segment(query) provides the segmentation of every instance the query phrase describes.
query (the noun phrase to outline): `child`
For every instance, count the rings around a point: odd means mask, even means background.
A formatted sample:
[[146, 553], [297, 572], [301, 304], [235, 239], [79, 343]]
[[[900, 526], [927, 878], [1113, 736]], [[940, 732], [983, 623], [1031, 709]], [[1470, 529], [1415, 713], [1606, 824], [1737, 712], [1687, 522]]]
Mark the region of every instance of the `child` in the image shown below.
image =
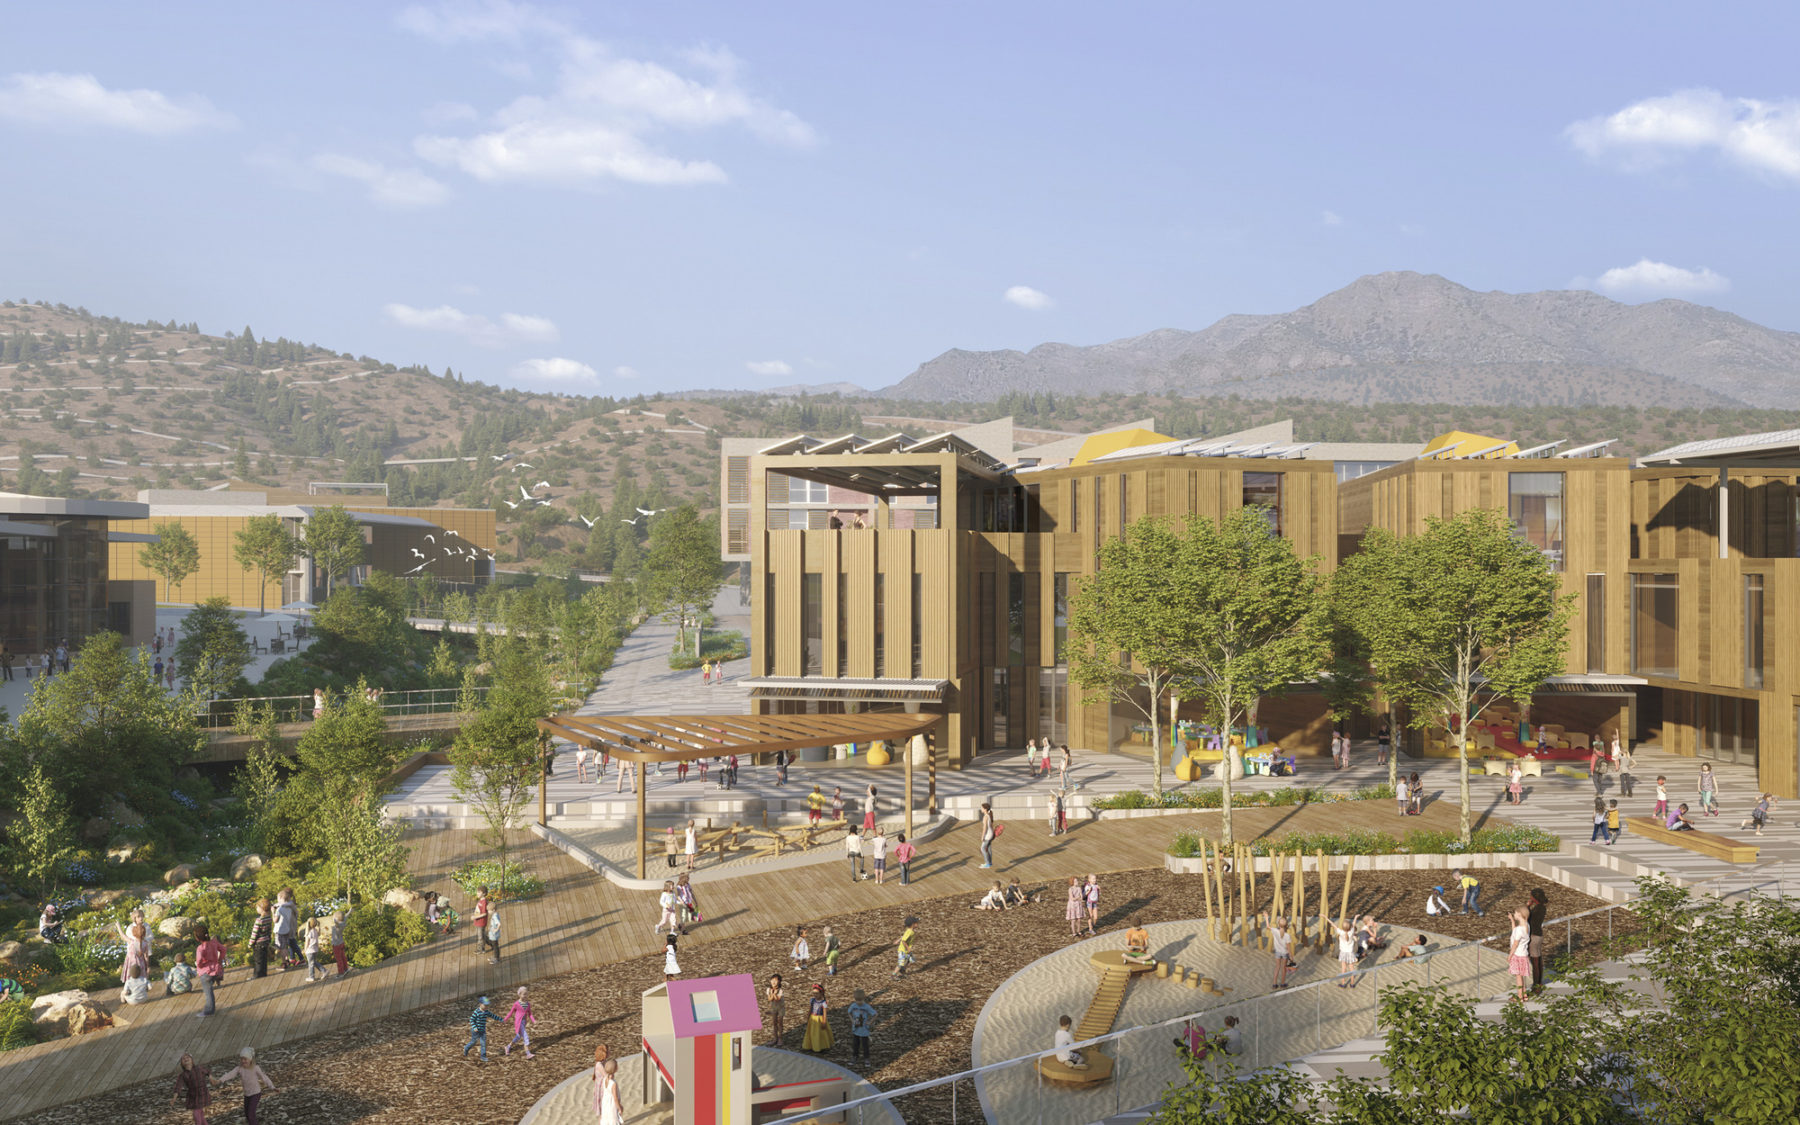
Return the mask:
[[177, 953], [175, 964], [165, 973], [166, 995], [173, 995], [186, 993], [192, 990], [196, 972], [187, 960], [187, 953]]
[[815, 785], [812, 792], [807, 796], [808, 812], [808, 821], [810, 826], [817, 826], [822, 819], [826, 803], [826, 799], [822, 792], [821, 786]]
[[823, 934], [825, 942], [825, 962], [828, 976], [835, 976], [837, 972], [837, 964], [841, 954], [841, 942], [829, 925], [823, 928]]
[[131, 968], [131, 976], [125, 981], [122, 991], [122, 1001], [130, 1006], [145, 1003], [149, 1000], [149, 982], [146, 975], [146, 968], [141, 964], [134, 964]]
[[1449, 915], [1450, 911], [1446, 901], [1442, 897], [1445, 892], [1444, 886], [1435, 886], [1428, 896], [1426, 912], [1429, 916]]
[[1018, 877], [1014, 875], [1010, 880], [1005, 890], [1004, 897], [1004, 905], [1008, 908], [1024, 905], [1027, 901]]
[[769, 1012], [769, 1018], [772, 1046], [781, 1047], [784, 1036], [785, 994], [782, 975], [774, 973], [769, 979], [765, 992], [765, 998]]
[[856, 989], [853, 995], [853, 1003], [846, 1009], [851, 1021], [853, 1054], [853, 1058], [869, 1058], [873, 1024], [877, 1018], [877, 1012], [868, 1002], [864, 990]]
[[258, 978], [266, 977], [272, 933], [273, 920], [271, 914], [271, 905], [268, 899], [260, 899], [257, 903], [257, 915], [252, 925], [250, 940], [252, 955], [252, 976]]
[[425, 915], [429, 928], [435, 933], [442, 933], [441, 918], [441, 912], [438, 893], [434, 891], [425, 893], [425, 900], [426, 906]]
[[879, 886], [884, 883], [887, 859], [888, 842], [883, 829], [878, 824], [874, 830], [874, 838], [870, 841], [875, 880]]
[[691, 873], [695, 869], [699, 847], [697, 826], [694, 820], [690, 818], [684, 830], [683, 847], [686, 858], [687, 871]]
[[973, 909], [998, 911], [1005, 909], [1005, 895], [1000, 882], [995, 881], [989, 891], [974, 905]]
[[1396, 780], [1395, 793], [1398, 815], [1406, 816], [1409, 806], [1409, 788], [1407, 779], [1405, 775], [1399, 775]]
[[508, 1014], [514, 1028], [514, 1035], [503, 1051], [503, 1056], [509, 1055], [511, 1046], [522, 1041], [524, 1048], [524, 1057], [529, 1060], [535, 1057], [530, 1049], [529, 1025], [537, 1022], [531, 1005], [527, 998], [527, 986], [518, 986], [517, 997]]
[[487, 1025], [489, 1020], [493, 1018], [489, 998], [485, 996], [481, 996], [476, 1007], [469, 1016], [468, 1023], [471, 1033], [470, 1039], [463, 1049], [462, 1054], [465, 1059], [470, 1048], [479, 1046], [479, 1057], [481, 1061], [486, 1062], [487, 1036]]
[[666, 980], [673, 980], [680, 976], [681, 971], [677, 959], [677, 946], [678, 938], [676, 934], [672, 932], [665, 936], [665, 958], [664, 971]]
[[344, 932], [347, 919], [347, 911], [339, 910], [331, 915], [328, 939], [333, 957], [337, 967], [337, 975], [340, 979], [350, 972], [346, 957]]
[[1666, 824], [1666, 828], [1671, 831], [1696, 831], [1688, 817], [1689, 809], [1688, 803], [1680, 803], [1675, 811], [1669, 814]]
[[241, 1050], [237, 1066], [212, 1081], [216, 1085], [221, 1085], [235, 1078], [240, 1082], [243, 1094], [246, 1125], [258, 1125], [258, 1106], [264, 1094], [276, 1092], [271, 1079], [254, 1060], [253, 1048], [246, 1047]]
[[320, 936], [319, 919], [314, 916], [308, 918], [304, 924], [301, 946], [307, 970], [306, 983], [313, 983], [324, 977], [323, 971], [318, 967], [318, 957], [320, 950]]
[[1420, 776], [1417, 772], [1413, 772], [1409, 779], [1409, 815], [1422, 815], [1423, 795], [1423, 786]]
[[796, 936], [790, 952], [790, 958], [797, 973], [803, 973], [807, 970], [810, 960], [810, 951], [805, 927], [796, 927]]
[[692, 888], [688, 875], [684, 873], [677, 878], [676, 893], [680, 908], [680, 923], [677, 932], [685, 936], [686, 926], [703, 920], [698, 910], [696, 895]]
[[1697, 784], [1697, 789], [1704, 816], [1717, 816], [1717, 778], [1713, 771], [1710, 763], [1701, 762]]
[[1665, 775], [1658, 775], [1656, 779], [1656, 800], [1654, 808], [1654, 814], [1657, 818], [1666, 820], [1668, 811], [1668, 799]]
[[1600, 838], [1604, 835], [1608, 844], [1612, 844], [1612, 838], [1607, 826], [1607, 822], [1605, 802], [1597, 796], [1594, 800], [1592, 827], [1590, 842]]
[[849, 861], [851, 879], [853, 883], [862, 878], [862, 842], [857, 826], [851, 825], [848, 829], [845, 838], [845, 854]]
[[845, 803], [841, 788], [834, 785], [834, 791], [831, 801], [832, 820], [840, 822], [844, 820], [844, 813]]
[[1458, 881], [1463, 893], [1463, 899], [1459, 913], [1466, 913], [1473, 911], [1477, 916], [1485, 917], [1485, 912], [1480, 907], [1478, 901], [1481, 883], [1479, 879], [1461, 869], [1453, 869], [1452, 874]]
[[894, 859], [899, 864], [901, 885], [909, 885], [910, 864], [916, 854], [916, 847], [907, 840], [904, 832], [897, 834], [897, 841], [894, 850]]
[[1287, 917], [1277, 915], [1272, 921], [1270, 933], [1271, 947], [1275, 962], [1273, 988], [1278, 990], [1285, 988], [1290, 967], [1290, 959], [1292, 948], [1292, 939], [1287, 927]]
[[667, 868], [671, 870], [676, 869], [679, 846], [674, 827], [670, 826], [666, 829], [665, 842], [665, 855]]
[[912, 949], [916, 936], [916, 929], [919, 919], [914, 916], [907, 916], [903, 922], [904, 928], [903, 933], [896, 944], [897, 964], [892, 976], [896, 978], [902, 976], [906, 968], [916, 962]]
[[1509, 768], [1509, 775], [1508, 787], [1510, 803], [1517, 805], [1522, 804], [1522, 780], [1523, 774], [1521, 766], [1515, 762]]
[[191, 1055], [184, 1053], [179, 1060], [175, 1086], [171, 1099], [171, 1105], [180, 1100], [184, 1102], [184, 1106], [192, 1115], [195, 1125], [206, 1125], [205, 1109], [210, 1104], [209, 1073], [206, 1069], [197, 1065]]
[[674, 933], [678, 926], [678, 899], [675, 888], [675, 882], [665, 881], [659, 897], [660, 920], [653, 927], [653, 934], [662, 932], [666, 926], [668, 933]]
[[1764, 792], [1758, 802], [1754, 807], [1749, 818], [1740, 823], [1740, 830], [1754, 824], [1756, 836], [1761, 836], [1770, 810], [1776, 799], [1774, 793]]
[[1056, 1060], [1070, 1070], [1086, 1070], [1088, 1066], [1082, 1053], [1072, 1048], [1074, 1041], [1072, 1017], [1063, 1014], [1059, 1019], [1053, 1042]]
[[1609, 845], [1614, 844], [1622, 832], [1622, 826], [1617, 799], [1609, 799], [1606, 815], [1606, 825]]
[[1426, 935], [1418, 934], [1414, 943], [1402, 948], [1396, 955], [1394, 960], [1414, 958], [1422, 956], [1428, 951], [1428, 944]]

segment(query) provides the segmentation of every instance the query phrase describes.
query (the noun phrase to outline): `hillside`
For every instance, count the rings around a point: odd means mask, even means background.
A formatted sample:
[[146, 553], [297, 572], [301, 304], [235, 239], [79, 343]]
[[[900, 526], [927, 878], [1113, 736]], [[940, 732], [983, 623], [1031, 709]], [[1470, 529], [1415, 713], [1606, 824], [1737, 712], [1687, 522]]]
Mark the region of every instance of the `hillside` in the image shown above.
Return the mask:
[[1153, 393], [1318, 398], [1347, 402], [1412, 402], [1781, 407], [1800, 401], [1800, 334], [1771, 330], [1720, 310], [1671, 299], [1629, 306], [1585, 290], [1480, 294], [1436, 275], [1399, 272], [1366, 276], [1302, 309], [1280, 315], [1230, 315], [1198, 332], [1164, 329], [1099, 345], [1044, 344], [1028, 351], [945, 351], [881, 394], [896, 399], [991, 401], [1008, 392], [1079, 394]]

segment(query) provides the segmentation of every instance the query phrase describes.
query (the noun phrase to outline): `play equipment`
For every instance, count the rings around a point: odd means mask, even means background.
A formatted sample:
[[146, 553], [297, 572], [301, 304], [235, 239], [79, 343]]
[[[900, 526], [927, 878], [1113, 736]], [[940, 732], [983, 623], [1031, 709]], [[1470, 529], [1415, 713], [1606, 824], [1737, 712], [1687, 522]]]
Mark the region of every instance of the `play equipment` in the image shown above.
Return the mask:
[[1680, 847], [1730, 863], [1756, 863], [1759, 855], [1759, 847], [1712, 831], [1672, 831], [1656, 819], [1648, 817], [1626, 817], [1624, 823], [1627, 831], [1654, 842]]
[[[1089, 961], [1101, 974], [1094, 997], [1073, 1032], [1076, 1041], [1084, 1041], [1105, 1035], [1111, 1031], [1132, 978], [1139, 974], [1159, 970], [1155, 961], [1137, 962], [1123, 960], [1123, 950], [1109, 949], [1095, 952]], [[1086, 1067], [1079, 1070], [1061, 1062], [1052, 1054], [1038, 1059], [1038, 1071], [1045, 1081], [1054, 1085], [1076, 1087], [1095, 1085], [1110, 1080], [1114, 1067], [1114, 1059], [1096, 1050], [1083, 1051]]]
[[[1222, 847], [1203, 837], [1200, 842], [1202, 897], [1206, 907], [1206, 932], [1213, 940], [1266, 949], [1272, 947], [1267, 926], [1273, 917], [1286, 916], [1296, 952], [1307, 944], [1313, 923], [1307, 912], [1303, 852], [1278, 853], [1270, 857], [1270, 872], [1273, 883], [1272, 903], [1267, 911], [1253, 911], [1257, 896], [1255, 861], [1248, 848], [1240, 843], [1233, 846], [1230, 860]], [[1321, 850], [1313, 856], [1318, 877], [1319, 925], [1313, 940], [1317, 949], [1324, 950], [1331, 935], [1329, 863]], [[1338, 920], [1347, 918], [1356, 857], [1347, 856]]]

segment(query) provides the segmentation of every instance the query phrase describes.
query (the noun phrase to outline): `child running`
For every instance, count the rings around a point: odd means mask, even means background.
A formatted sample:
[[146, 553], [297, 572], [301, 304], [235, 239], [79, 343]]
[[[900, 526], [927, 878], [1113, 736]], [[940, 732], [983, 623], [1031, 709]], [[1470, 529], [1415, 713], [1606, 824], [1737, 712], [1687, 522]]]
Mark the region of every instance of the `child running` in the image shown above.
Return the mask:
[[1756, 836], [1762, 836], [1768, 815], [1777, 798], [1770, 792], [1763, 792], [1759, 800], [1752, 810], [1749, 818], [1740, 823], [1740, 830], [1754, 825]]
[[907, 968], [915, 963], [915, 957], [912, 951], [916, 936], [916, 928], [920, 919], [914, 916], [908, 916], [903, 920], [904, 931], [896, 944], [897, 958], [896, 968], [891, 976], [896, 978], [901, 977]]

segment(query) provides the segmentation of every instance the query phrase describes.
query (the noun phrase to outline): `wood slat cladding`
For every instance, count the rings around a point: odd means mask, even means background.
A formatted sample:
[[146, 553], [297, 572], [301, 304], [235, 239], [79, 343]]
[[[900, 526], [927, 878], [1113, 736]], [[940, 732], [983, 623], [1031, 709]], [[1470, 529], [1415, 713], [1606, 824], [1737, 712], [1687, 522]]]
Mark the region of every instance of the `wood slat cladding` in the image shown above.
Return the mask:
[[[1720, 469], [1696, 466], [1634, 470], [1632, 510], [1634, 557], [1650, 559], [1718, 557]], [[1725, 469], [1729, 555], [1753, 558], [1782, 558], [1800, 555], [1800, 471], [1761, 467]]]

